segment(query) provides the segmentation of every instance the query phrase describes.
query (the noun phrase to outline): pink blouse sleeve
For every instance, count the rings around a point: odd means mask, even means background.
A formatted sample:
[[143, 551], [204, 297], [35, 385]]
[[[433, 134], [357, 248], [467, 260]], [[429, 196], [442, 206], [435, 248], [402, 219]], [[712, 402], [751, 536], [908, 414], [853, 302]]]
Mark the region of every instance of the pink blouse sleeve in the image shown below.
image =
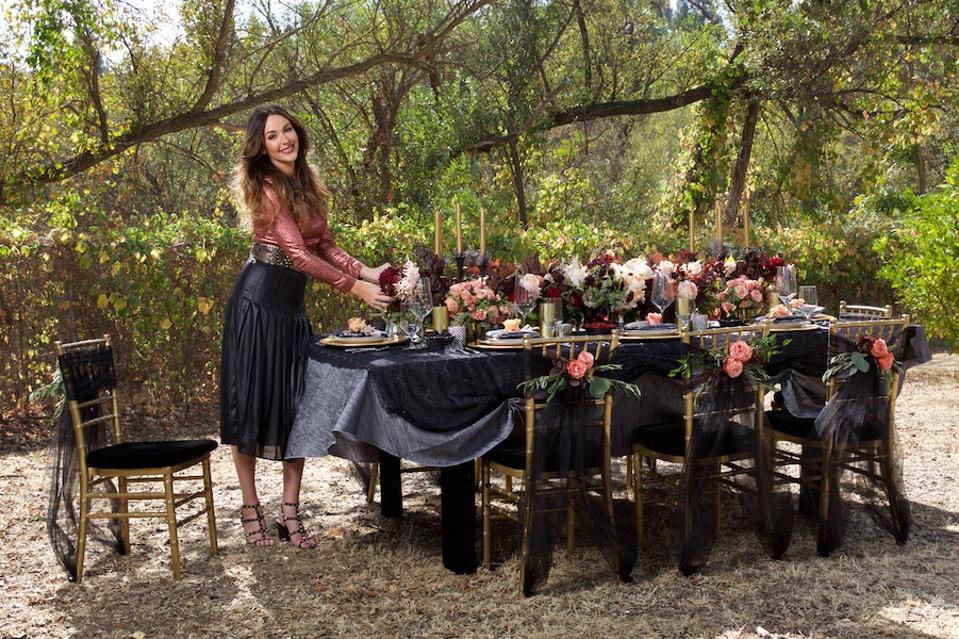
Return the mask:
[[324, 224], [324, 229], [316, 250], [320, 256], [337, 267], [344, 272], [348, 273], [355, 278], [359, 278], [362, 272], [363, 264], [358, 260], [349, 255], [334, 242], [332, 234], [328, 224]]
[[266, 202], [274, 208], [274, 222], [271, 234], [285, 254], [289, 257], [295, 269], [300, 271], [315, 279], [331, 285], [338, 290], [344, 293], [349, 293], [356, 281], [356, 277], [340, 270], [329, 262], [316, 255], [305, 246], [301, 232], [295, 221], [289, 213], [273, 199], [273, 195], [269, 190], [265, 190]]

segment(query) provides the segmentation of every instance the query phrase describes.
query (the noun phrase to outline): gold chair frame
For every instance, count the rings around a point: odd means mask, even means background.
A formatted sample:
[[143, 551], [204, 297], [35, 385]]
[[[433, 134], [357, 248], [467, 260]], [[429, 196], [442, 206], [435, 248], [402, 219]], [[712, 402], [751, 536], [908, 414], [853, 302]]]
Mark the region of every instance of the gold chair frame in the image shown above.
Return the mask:
[[[93, 519], [116, 519], [120, 521], [124, 555], [130, 551], [130, 536], [129, 521], [133, 518], [162, 518], [167, 520], [173, 575], [178, 580], [182, 578], [177, 529], [206, 513], [211, 557], [218, 552], [209, 452], [173, 466], [135, 468], [101, 468], [88, 466], [84, 429], [103, 423], [112, 423], [114, 444], [122, 443], [120, 407], [115, 388], [101, 392], [101, 397], [83, 402], [68, 400], [67, 404], [76, 439], [80, 481], [80, 515], [77, 546], [76, 583], [82, 580], [88, 523]], [[105, 334], [103, 338], [70, 343], [55, 342], [56, 353], [58, 357], [68, 352], [101, 345], [111, 347], [110, 336]], [[176, 508], [200, 497], [205, 498], [205, 507], [181, 520], [176, 519]], [[162, 511], [129, 511], [129, 502], [134, 500], [161, 500], [165, 503]], [[94, 498], [119, 501], [118, 512], [94, 512], [92, 508]], [[186, 493], [174, 491], [174, 482], [203, 480], [203, 490]], [[129, 483], [163, 482], [163, 491], [128, 492]], [[113, 479], [117, 480], [118, 492], [93, 493], [90, 489]], [[84, 421], [80, 410], [94, 406], [101, 407], [101, 416]], [[202, 464], [202, 475], [174, 475], [180, 471], [198, 464]]]
[[[685, 463], [689, 454], [696, 418], [708, 415], [695, 410], [695, 389], [683, 393], [684, 411], [683, 417], [685, 450], [682, 456], [670, 455], [647, 448], [641, 443], [634, 443], [629, 467], [627, 468], [628, 480], [631, 475], [634, 497], [637, 540], [639, 548], [645, 548], [645, 505], [678, 506], [678, 497], [672, 497], [664, 491], [654, 499], [647, 499], [646, 495], [654, 491], [647, 484], [665, 485], [679, 490], [682, 473], [662, 474], [657, 470], [657, 460], [681, 465]], [[755, 452], [747, 451], [738, 454], [713, 457], [708, 460], [715, 468], [706, 478], [714, 480], [715, 502], [714, 517], [715, 527], [718, 532], [721, 510], [721, 489], [723, 484], [739, 488], [731, 478], [750, 473], [751, 469], [740, 466], [737, 462], [753, 457]], [[707, 329], [700, 331], [685, 331], [681, 333], [681, 341], [687, 345], [694, 339], [711, 340], [713, 349], [740, 340], [744, 333], [750, 333], [749, 338], [766, 337], [769, 333], [769, 325], [765, 323], [761, 326], [742, 326]], [[757, 411], [758, 445], [766, 447], [763, 406], [766, 390], [764, 385], [759, 384], [756, 389], [755, 410]], [[644, 458], [649, 468], [648, 475], [644, 478], [643, 462]], [[722, 466], [727, 466], [730, 470], [723, 471]]]
[[[835, 451], [831, 425], [823, 441], [799, 437], [779, 431], [772, 427], [768, 429], [769, 443], [776, 467], [819, 463], [822, 470], [818, 473], [807, 474], [799, 479], [785, 473], [776, 471], [776, 481], [780, 483], [819, 482], [819, 511], [823, 517], [827, 516], [832, 482], [831, 474], [831, 461]], [[894, 440], [895, 414], [900, 377], [899, 373], [894, 373], [887, 408], [890, 433], [888, 450], [884, 450], [883, 439], [860, 440], [851, 455], [845, 457], [837, 464], [843, 469], [861, 475], [882, 485], [888, 500], [890, 480], [886, 470], [895, 452], [892, 448]], [[896, 319], [884, 319], [834, 322], [830, 322], [830, 344], [841, 338], [855, 342], [861, 336], [881, 338], [888, 342], [898, 332], [901, 336], [910, 323], [910, 316], [905, 314]], [[777, 445], [780, 440], [823, 451], [820, 457], [803, 458], [795, 452], [784, 450]], [[854, 464], [869, 461], [877, 462], [881, 470], [879, 475], [860, 469]], [[831, 399], [842, 382], [833, 377], [827, 384], [827, 402]], [[897, 535], [901, 532], [901, 523], [890, 499], [891, 520]], [[870, 308], [881, 311], [885, 310], [877, 307], [849, 307], [854, 308]], [[841, 305], [840, 318], [844, 309]]]
[[861, 320], [882, 319], [893, 319], [893, 306], [887, 305], [882, 307], [862, 305], [849, 305], [845, 300], [841, 300], [839, 305], [838, 318], [842, 320], [844, 315], [851, 314], [858, 316]]
[[[513, 479], [525, 484], [533, 469], [537, 411], [547, 407], [547, 402], [537, 401], [534, 392], [526, 392], [524, 413], [525, 421], [524, 433], [526, 465], [522, 470], [491, 461], [484, 457], [479, 459], [482, 497], [483, 537], [483, 566], [491, 566], [491, 522], [493, 518], [518, 520], [518, 514], [491, 503], [494, 495], [516, 505], [522, 501], [522, 493], [513, 490]], [[524, 338], [524, 350], [528, 353], [538, 348], [544, 357], [552, 349], [569, 348], [569, 359], [588, 348], [598, 362], [604, 357], [612, 357], [619, 345], [619, 333], [609, 335], [587, 336], [573, 336], [550, 338]], [[585, 427], [600, 427], [602, 431], [602, 459], [600, 468], [589, 468], [589, 474], [601, 476], [601, 488], [607, 517], [612, 521], [613, 513], [611, 470], [612, 393], [607, 393], [602, 399], [586, 400], [585, 405], [602, 406], [602, 420], [579, 425]], [[519, 586], [520, 597], [524, 596], [525, 565], [529, 552], [529, 532], [532, 521], [532, 507], [526, 507], [523, 512], [522, 535], [520, 555]], [[575, 517], [571, 493], [567, 489], [566, 496], [567, 552], [573, 552], [575, 545]], [[505, 489], [491, 483], [491, 478], [493, 471], [504, 475]], [[544, 479], [563, 479], [556, 473], [544, 474]]]

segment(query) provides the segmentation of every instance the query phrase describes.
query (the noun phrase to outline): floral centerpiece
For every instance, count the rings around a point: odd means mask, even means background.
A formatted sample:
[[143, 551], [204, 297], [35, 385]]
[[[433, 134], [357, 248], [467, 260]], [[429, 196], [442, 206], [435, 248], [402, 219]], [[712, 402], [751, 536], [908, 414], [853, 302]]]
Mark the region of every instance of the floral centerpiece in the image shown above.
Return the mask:
[[835, 377], [866, 373], [872, 369], [877, 370], [882, 374], [888, 384], [892, 384], [894, 372], [901, 372], [902, 368], [900, 363], [896, 361], [884, 339], [871, 337], [863, 335], [857, 341], [856, 350], [836, 355], [830, 360], [829, 365], [822, 379], [826, 382]]
[[383, 270], [378, 278], [381, 292], [394, 298], [385, 315], [388, 320], [395, 323], [403, 319], [402, 306], [409, 304], [413, 297], [422, 293], [422, 281], [419, 268], [413, 261], [408, 260], [401, 268], [389, 267]]
[[755, 316], [761, 314], [766, 307], [771, 292], [776, 291], [764, 278], [750, 279], [744, 274], [726, 281], [725, 288], [718, 293], [717, 299], [723, 312], [726, 316], [745, 314]]
[[510, 317], [512, 310], [511, 305], [489, 286], [481, 277], [452, 285], [444, 302], [450, 314], [454, 325], [463, 326], [472, 323], [479, 333], [493, 325], [501, 323], [503, 319]]
[[590, 352], [583, 350], [574, 358], [568, 359], [558, 355], [553, 360], [554, 367], [549, 374], [522, 383], [517, 387], [526, 392], [544, 391], [548, 393], [547, 402], [551, 401], [556, 394], [567, 389], [580, 389], [597, 399], [604, 397], [610, 389], [619, 390], [640, 397], [640, 390], [636, 385], [618, 380], [596, 375], [595, 373], [622, 369], [620, 364], [595, 364], [595, 358]]
[[584, 329], [607, 333], [616, 327], [614, 315], [633, 309], [645, 299], [646, 280], [652, 277], [652, 272], [645, 260], [635, 259], [622, 264], [617, 261], [614, 252], [608, 251], [599, 255], [583, 266], [576, 258], [563, 268], [564, 281], [569, 287], [567, 294], [571, 307], [584, 319]]

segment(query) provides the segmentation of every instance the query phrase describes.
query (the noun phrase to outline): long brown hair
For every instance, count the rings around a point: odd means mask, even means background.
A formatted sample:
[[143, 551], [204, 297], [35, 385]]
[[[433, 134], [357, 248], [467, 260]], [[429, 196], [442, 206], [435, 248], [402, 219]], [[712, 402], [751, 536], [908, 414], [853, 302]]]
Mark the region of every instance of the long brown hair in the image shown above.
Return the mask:
[[[250, 115], [234, 178], [234, 191], [239, 210], [241, 225], [248, 229], [270, 225], [273, 221], [273, 208], [264, 205], [264, 188], [267, 182], [281, 205], [290, 213], [301, 228], [312, 212], [326, 217], [329, 191], [322, 185], [306, 159], [310, 146], [308, 134], [301, 123], [280, 106], [271, 105], [258, 108]], [[265, 122], [270, 115], [279, 115], [288, 119], [298, 137], [298, 151], [294, 166], [294, 176], [287, 176], [272, 163], [265, 148]]]

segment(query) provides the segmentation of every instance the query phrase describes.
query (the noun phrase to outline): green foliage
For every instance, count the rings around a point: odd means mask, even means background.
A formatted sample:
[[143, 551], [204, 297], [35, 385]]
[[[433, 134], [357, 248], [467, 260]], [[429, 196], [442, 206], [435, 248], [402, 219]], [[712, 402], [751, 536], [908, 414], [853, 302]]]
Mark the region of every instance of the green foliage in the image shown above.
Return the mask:
[[909, 309], [931, 334], [944, 340], [952, 350], [959, 350], [959, 282], [957, 267], [959, 263], [959, 160], [956, 160], [947, 174], [946, 181], [933, 192], [913, 199], [913, 203], [891, 234], [878, 237], [873, 247], [884, 263], [878, 274], [892, 286], [905, 308]]

